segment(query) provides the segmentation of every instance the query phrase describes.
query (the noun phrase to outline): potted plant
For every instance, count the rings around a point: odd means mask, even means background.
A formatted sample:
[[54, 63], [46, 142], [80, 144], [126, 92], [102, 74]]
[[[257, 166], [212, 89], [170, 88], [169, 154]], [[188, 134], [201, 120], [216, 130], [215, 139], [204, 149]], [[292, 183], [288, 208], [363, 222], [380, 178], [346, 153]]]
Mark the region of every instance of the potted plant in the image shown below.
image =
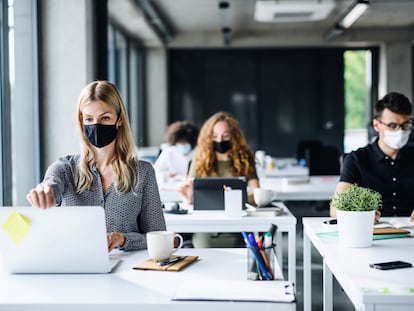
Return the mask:
[[336, 208], [338, 224], [338, 232], [340, 244], [347, 247], [369, 247], [372, 243], [373, 230], [375, 218], [375, 212], [382, 207], [382, 195], [376, 191], [354, 184], [343, 192], [335, 194], [331, 202], [332, 206]]

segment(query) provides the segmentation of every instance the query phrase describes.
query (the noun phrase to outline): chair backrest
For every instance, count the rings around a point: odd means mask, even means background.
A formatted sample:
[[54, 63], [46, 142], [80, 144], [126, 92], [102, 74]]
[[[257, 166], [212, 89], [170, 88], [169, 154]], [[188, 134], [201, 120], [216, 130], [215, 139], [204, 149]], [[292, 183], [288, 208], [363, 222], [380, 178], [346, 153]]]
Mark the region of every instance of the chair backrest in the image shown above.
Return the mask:
[[316, 146], [311, 148], [306, 149], [305, 154], [306, 161], [309, 168], [309, 176], [322, 175], [340, 175], [340, 156], [339, 152], [337, 148], [333, 146]]
[[350, 154], [348, 153], [344, 153], [340, 155], [340, 170], [342, 173], [342, 169], [344, 164], [345, 158]]
[[297, 155], [296, 153], [297, 159], [298, 161], [302, 159], [306, 159], [306, 150], [310, 148], [313, 148], [322, 146], [322, 142], [318, 140], [302, 140], [304, 141], [299, 141], [297, 147]]

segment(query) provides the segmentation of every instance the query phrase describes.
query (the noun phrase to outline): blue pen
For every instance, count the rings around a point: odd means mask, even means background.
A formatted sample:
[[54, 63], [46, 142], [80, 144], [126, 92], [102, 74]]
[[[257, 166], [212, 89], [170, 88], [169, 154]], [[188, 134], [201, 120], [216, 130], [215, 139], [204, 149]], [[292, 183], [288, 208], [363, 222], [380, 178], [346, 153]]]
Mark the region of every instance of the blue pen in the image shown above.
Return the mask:
[[241, 233], [244, 239], [246, 246], [250, 247], [249, 246], [249, 242], [248, 241], [249, 239], [247, 233], [244, 231], [241, 232]]
[[[260, 268], [259, 268], [257, 263], [255, 259], [250, 268], [249, 273], [253, 273], [252, 276], [249, 276], [250, 279], [250, 277], [253, 279], [257, 279], [257, 277], [260, 277], [261, 280], [261, 277]], [[246, 232], [244, 231], [241, 232], [241, 233], [244, 239], [247, 248], [251, 249], [248, 236]]]
[[249, 246], [259, 266], [260, 270], [265, 278], [267, 280], [271, 280], [272, 278], [263, 261], [259, 253], [258, 252], [258, 247], [253, 234], [251, 233], [250, 233], [246, 236], [248, 236], [248, 240]]
[[163, 266], [178, 262], [184, 259], [186, 257], [184, 256], [180, 256], [178, 257], [177, 257], [170, 259], [165, 260], [158, 262], [158, 265]]

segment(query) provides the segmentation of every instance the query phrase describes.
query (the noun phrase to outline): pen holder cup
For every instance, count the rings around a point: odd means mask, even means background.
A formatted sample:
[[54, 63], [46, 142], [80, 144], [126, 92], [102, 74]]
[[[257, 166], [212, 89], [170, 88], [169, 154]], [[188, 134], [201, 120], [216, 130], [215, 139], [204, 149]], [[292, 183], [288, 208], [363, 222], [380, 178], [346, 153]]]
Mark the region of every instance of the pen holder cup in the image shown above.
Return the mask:
[[253, 250], [249, 247], [247, 247], [247, 280], [275, 280], [274, 270], [275, 272], [275, 257], [274, 246], [266, 248]]

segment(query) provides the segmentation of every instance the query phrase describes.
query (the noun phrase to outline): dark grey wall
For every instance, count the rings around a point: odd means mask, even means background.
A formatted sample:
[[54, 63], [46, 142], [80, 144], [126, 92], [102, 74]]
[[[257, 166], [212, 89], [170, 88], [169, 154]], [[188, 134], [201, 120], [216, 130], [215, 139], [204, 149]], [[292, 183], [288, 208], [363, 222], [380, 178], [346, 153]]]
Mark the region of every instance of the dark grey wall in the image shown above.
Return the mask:
[[169, 50], [169, 122], [185, 119], [195, 121], [199, 126], [212, 114], [221, 110], [231, 112], [239, 121], [252, 149], [262, 149], [275, 156], [295, 156], [297, 143], [302, 140], [318, 139], [329, 145], [333, 145], [343, 152], [344, 116], [343, 49], [330, 49], [281, 49], [241, 50], [237, 49], [219, 50]]

